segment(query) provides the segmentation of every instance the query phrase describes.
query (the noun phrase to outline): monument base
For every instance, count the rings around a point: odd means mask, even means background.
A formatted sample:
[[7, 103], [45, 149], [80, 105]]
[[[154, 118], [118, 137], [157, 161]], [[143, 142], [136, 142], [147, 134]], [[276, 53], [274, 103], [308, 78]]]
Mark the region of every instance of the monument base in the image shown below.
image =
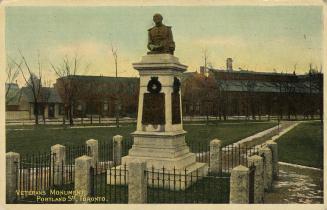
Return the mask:
[[[208, 172], [208, 165], [205, 163], [200, 163], [196, 162], [185, 169], [178, 169], [172, 170], [160, 169], [148, 168], [146, 172], [147, 174], [147, 182], [149, 187], [158, 188], [162, 188], [171, 190], [176, 191], [185, 190], [197, 181], [202, 179]], [[107, 184], [112, 185], [128, 185], [128, 165], [126, 168], [122, 165], [108, 169], [107, 174]]]
[[132, 147], [129, 151], [129, 155], [122, 158], [122, 165], [108, 170], [108, 184], [116, 184], [120, 185], [128, 183], [127, 173], [123, 173], [120, 171], [124, 171], [123, 166], [127, 166], [127, 172], [128, 170], [128, 166], [130, 162], [136, 159], [145, 161], [147, 165], [148, 183], [149, 186], [179, 190], [183, 190], [202, 177], [208, 174], [208, 164], [196, 162], [196, 158], [195, 154], [190, 152], [185, 140], [185, 131], [176, 131], [174, 132], [135, 132], [132, 134], [134, 137], [134, 143]]

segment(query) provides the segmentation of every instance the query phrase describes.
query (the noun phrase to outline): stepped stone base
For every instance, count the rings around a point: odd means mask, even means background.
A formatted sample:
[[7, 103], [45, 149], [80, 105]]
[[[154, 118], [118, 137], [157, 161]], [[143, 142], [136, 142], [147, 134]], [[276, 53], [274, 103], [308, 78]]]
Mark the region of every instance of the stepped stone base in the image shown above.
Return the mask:
[[129, 155], [122, 158], [122, 165], [108, 170], [108, 184], [117, 184], [119, 185], [128, 183], [128, 178], [123, 167], [127, 166], [127, 171], [130, 162], [137, 159], [145, 161], [147, 165], [148, 183], [149, 186], [179, 190], [183, 190], [198, 180], [197, 176], [200, 177], [207, 175], [208, 171], [208, 164], [196, 162], [196, 155], [190, 151], [185, 141], [185, 131], [166, 132], [134, 132], [134, 143], [132, 147], [129, 151]]
[[[205, 163], [198, 163], [198, 162], [191, 165], [185, 169], [166, 170], [160, 169], [156, 169], [148, 168], [146, 174], [147, 172], [147, 178], [148, 186], [155, 188], [161, 188], [168, 189], [176, 191], [183, 190], [187, 189], [189, 187], [197, 181], [201, 179], [208, 174], [208, 165]], [[107, 184], [112, 185], [128, 185], [128, 166], [120, 165], [107, 170]]]

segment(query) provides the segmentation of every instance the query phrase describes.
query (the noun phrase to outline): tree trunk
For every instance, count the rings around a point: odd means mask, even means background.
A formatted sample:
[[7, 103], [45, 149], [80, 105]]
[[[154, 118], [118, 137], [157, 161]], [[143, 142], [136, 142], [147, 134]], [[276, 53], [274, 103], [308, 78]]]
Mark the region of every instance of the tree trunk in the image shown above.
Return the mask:
[[118, 128], [120, 126], [119, 123], [119, 114], [120, 116], [119, 111], [119, 102], [120, 101], [116, 100], [115, 110], [116, 108], [115, 112], [116, 110], [116, 127]]
[[45, 114], [44, 111], [42, 115], [43, 119], [43, 124], [46, 124]]
[[66, 109], [65, 109], [63, 117], [63, 125], [67, 124], [66, 123], [66, 118], [67, 114], [68, 114]]
[[35, 100], [34, 102], [34, 111], [35, 121], [35, 125], [38, 125], [39, 124], [38, 113], [38, 109], [39, 111], [38, 106], [38, 104]]
[[71, 126], [74, 124], [73, 119], [72, 106], [71, 104], [69, 107], [69, 121]]

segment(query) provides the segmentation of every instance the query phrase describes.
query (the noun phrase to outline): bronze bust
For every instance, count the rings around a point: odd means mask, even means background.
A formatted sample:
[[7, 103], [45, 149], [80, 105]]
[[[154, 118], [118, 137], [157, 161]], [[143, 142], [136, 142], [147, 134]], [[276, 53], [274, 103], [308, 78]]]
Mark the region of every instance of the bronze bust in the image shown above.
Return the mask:
[[148, 54], [163, 54], [168, 53], [173, 55], [174, 54], [175, 46], [173, 39], [172, 31], [170, 26], [167, 26], [162, 23], [163, 18], [160, 14], [156, 14], [153, 16], [153, 20], [155, 24], [155, 26], [149, 29], [148, 30], [148, 44], [147, 46], [150, 51]]

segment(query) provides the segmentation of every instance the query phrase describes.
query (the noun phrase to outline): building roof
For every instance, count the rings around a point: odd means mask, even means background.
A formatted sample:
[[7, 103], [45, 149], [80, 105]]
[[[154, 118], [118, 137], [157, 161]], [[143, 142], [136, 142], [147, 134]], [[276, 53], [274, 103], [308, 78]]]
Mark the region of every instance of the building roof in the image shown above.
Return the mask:
[[[6, 88], [6, 104], [9, 105], [19, 105], [19, 103], [21, 96], [21, 91], [18, 86], [18, 85], [14, 83], [10, 83], [10, 84], [7, 83], [5, 84]], [[7, 91], [8, 89], [8, 93]]]
[[[277, 93], [281, 92], [286, 93], [290, 92], [299, 93], [310, 93], [310, 85], [308, 81], [303, 82], [285, 83], [279, 83], [262, 81], [244, 80], [219, 80], [217, 83], [218, 87], [225, 91], [240, 92], [268, 92]], [[311, 93], [318, 93], [318, 89], [316, 87], [312, 86], [311, 87]]]
[[231, 71], [214, 69], [210, 69], [211, 75], [216, 79], [218, 87], [226, 91], [245, 92], [251, 91], [256, 92], [270, 92], [277, 93], [282, 92], [286, 93], [290, 92], [299, 93], [318, 93], [319, 83], [319, 79], [322, 79], [322, 73], [313, 74], [309, 75], [309, 74], [300, 75], [292, 74], [284, 74], [273, 72], [259, 72], [243, 70], [237, 71]]
[[[58, 93], [55, 88], [45, 87], [41, 87], [40, 94], [39, 102], [52, 103], [62, 103], [62, 101]], [[32, 103], [34, 102], [34, 99], [32, 90], [28, 87], [22, 87], [21, 89], [22, 95], [26, 98], [27, 102]]]
[[78, 84], [82, 84], [82, 88], [80, 89], [82, 94], [90, 95], [94, 94], [95, 95], [108, 95], [106, 96], [117, 94], [117, 90], [121, 94], [130, 95], [138, 91], [139, 79], [138, 77], [116, 77], [100, 76], [78, 75], [70, 75], [72, 76], [62, 77], [57, 79], [57, 83], [55, 85], [56, 88], [60, 89], [61, 85], [61, 81], [70, 80], [75, 82]]
[[120, 81], [124, 82], [127, 81], [132, 82], [136, 82], [140, 79], [137, 77], [119, 77], [105, 76], [101, 76], [83, 75], [69, 75], [71, 76], [62, 77], [57, 79], [57, 80], [64, 79], [68, 78], [73, 79], [84, 81], [89, 81], [106, 82], [113, 82]]

